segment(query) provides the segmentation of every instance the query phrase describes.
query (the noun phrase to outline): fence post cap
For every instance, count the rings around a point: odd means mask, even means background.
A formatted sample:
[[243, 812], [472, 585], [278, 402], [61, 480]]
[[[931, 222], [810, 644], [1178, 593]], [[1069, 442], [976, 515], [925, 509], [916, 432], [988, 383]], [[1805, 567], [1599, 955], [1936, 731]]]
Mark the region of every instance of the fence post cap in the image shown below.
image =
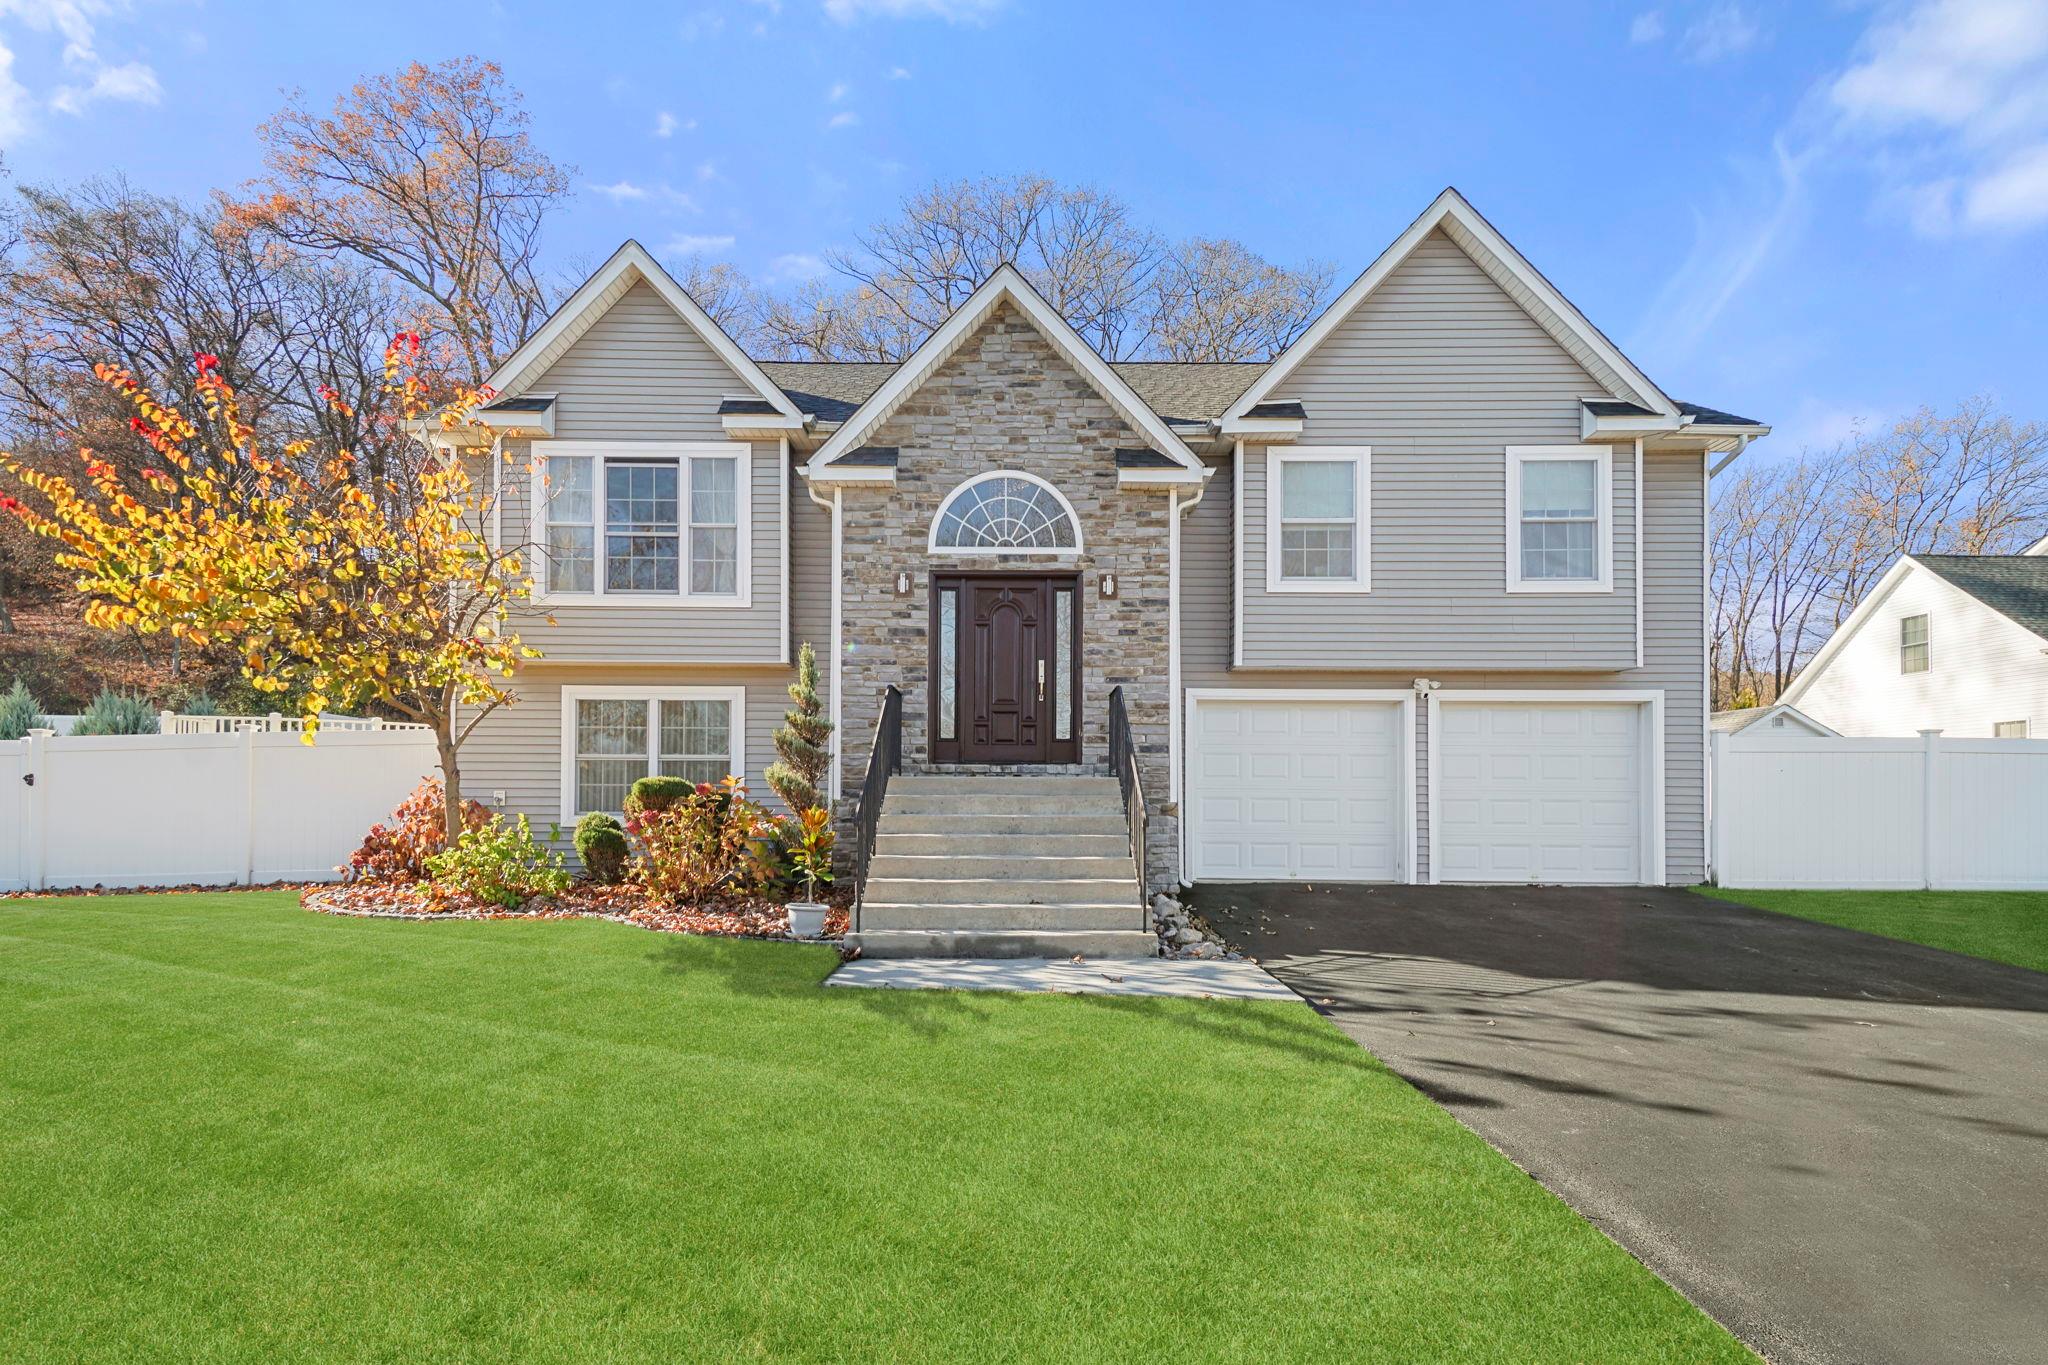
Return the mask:
[[26, 732], [29, 737], [46, 738], [56, 737], [57, 732], [54, 728], [32, 727]]
[[1944, 732], [1942, 728], [1930, 728], [1917, 730], [1918, 735], [1924, 738], [1932, 738], [1941, 736]]

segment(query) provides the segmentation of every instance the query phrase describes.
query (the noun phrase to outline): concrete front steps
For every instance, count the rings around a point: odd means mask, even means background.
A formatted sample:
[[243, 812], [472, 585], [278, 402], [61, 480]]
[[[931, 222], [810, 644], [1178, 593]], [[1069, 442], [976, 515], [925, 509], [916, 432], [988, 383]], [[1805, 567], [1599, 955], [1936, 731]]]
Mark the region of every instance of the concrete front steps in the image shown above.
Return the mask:
[[915, 774], [892, 778], [883, 807], [858, 927], [846, 940], [868, 957], [1150, 957], [1158, 943], [1141, 904], [1119, 790], [1115, 779], [1089, 775]]

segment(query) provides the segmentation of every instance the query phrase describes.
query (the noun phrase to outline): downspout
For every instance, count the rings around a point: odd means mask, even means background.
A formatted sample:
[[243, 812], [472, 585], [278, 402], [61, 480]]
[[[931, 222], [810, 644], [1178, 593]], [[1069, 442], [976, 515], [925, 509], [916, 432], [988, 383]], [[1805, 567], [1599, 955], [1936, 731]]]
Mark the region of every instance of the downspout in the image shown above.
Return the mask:
[[833, 486], [830, 499], [823, 498], [806, 472], [806, 493], [814, 503], [830, 512], [832, 517], [832, 548], [831, 561], [832, 595], [830, 634], [830, 711], [833, 728], [830, 738], [832, 762], [828, 792], [836, 807], [842, 788], [842, 594], [842, 509], [840, 487]]
[[1207, 481], [1214, 473], [1205, 469], [1203, 481], [1196, 486], [1193, 497], [1183, 503], [1179, 489], [1170, 490], [1169, 559], [1169, 753], [1170, 765], [1168, 799], [1174, 812], [1176, 841], [1176, 879], [1183, 888], [1191, 885], [1186, 875], [1186, 827], [1183, 815], [1183, 758], [1181, 660], [1181, 519], [1206, 497]]
[[1737, 442], [1735, 449], [1730, 452], [1721, 460], [1709, 468], [1707, 477], [1709, 481], [1743, 454], [1753, 437], [1746, 435], [1740, 435], [1735, 438]]

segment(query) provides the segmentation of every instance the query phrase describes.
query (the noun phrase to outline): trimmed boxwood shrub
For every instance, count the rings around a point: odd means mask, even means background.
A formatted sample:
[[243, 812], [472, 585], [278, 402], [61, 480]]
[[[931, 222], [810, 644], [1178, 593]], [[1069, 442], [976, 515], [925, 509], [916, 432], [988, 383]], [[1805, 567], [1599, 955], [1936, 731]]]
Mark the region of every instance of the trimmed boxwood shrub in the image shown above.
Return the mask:
[[632, 785], [624, 808], [629, 816], [639, 811], [658, 811], [667, 809], [696, 793], [696, 784], [684, 778], [669, 776], [651, 776], [637, 779]]
[[623, 879], [628, 848], [623, 828], [614, 816], [602, 812], [590, 812], [579, 818], [572, 841], [585, 870], [592, 881], [599, 884], [613, 884]]

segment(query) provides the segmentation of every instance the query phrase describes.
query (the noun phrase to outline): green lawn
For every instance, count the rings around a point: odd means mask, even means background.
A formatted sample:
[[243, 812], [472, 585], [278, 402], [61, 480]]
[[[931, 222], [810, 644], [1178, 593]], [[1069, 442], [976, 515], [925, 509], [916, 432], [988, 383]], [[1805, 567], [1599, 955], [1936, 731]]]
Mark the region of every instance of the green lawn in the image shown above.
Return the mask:
[[1557, 1200], [1301, 1005], [820, 990], [835, 956], [824, 948], [660, 936], [596, 922], [399, 923], [320, 918], [268, 893], [0, 902], [0, 1312], [9, 1360], [1237, 1359], [1747, 1360], [1735, 1341]]
[[1775, 912], [2048, 972], [2048, 892], [2024, 892], [1745, 890], [1699, 887], [1701, 893]]

